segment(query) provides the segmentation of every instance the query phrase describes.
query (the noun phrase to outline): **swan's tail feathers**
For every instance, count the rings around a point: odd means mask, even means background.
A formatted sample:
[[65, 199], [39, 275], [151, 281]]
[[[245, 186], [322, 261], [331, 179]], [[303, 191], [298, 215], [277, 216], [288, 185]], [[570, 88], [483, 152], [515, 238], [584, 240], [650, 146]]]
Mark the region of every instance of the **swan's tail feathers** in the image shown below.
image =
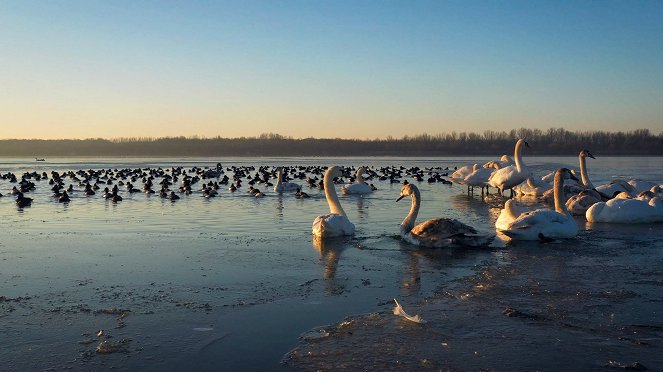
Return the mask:
[[461, 178], [452, 177], [448, 179], [456, 184], [465, 185], [467, 183], [465, 179]]
[[484, 247], [490, 245], [495, 238], [495, 235], [468, 235], [460, 234], [453, 237], [453, 243], [454, 245], [470, 247]]
[[406, 313], [402, 307], [395, 298], [394, 301], [396, 305], [393, 310], [393, 314], [399, 316], [403, 317], [408, 320], [417, 323], [422, 324], [427, 322], [418, 315], [412, 316]]
[[602, 201], [607, 201], [611, 199], [611, 196], [608, 195], [593, 188], [592, 190], [596, 191], [600, 196]]

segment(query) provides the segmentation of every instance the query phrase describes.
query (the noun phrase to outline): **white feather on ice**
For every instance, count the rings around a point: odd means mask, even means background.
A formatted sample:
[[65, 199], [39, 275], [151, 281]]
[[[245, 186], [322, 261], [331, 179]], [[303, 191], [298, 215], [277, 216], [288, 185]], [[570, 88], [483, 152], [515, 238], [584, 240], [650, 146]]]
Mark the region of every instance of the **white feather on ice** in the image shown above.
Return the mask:
[[395, 298], [394, 301], [396, 305], [394, 309], [393, 310], [393, 314], [396, 315], [404, 317], [404, 318], [413, 322], [421, 324], [426, 323], [426, 320], [422, 319], [419, 315], [412, 316], [406, 313], [402, 307]]

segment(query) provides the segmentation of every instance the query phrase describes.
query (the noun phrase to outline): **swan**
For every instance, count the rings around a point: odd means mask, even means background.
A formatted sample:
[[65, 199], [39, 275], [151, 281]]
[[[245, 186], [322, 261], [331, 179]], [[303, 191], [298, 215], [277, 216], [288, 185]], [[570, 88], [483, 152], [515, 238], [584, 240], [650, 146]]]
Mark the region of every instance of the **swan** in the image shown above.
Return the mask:
[[479, 169], [479, 165], [478, 164], [475, 164], [471, 165], [467, 165], [460, 168], [456, 170], [451, 174], [450, 179], [452, 181], [458, 183], [463, 180], [470, 174], [475, 171]]
[[354, 183], [348, 185], [344, 185], [340, 190], [345, 194], [365, 194], [373, 192], [372, 187], [364, 182], [362, 175], [365, 173], [366, 169], [365, 167], [359, 167], [356, 172], [356, 179]]
[[572, 196], [566, 201], [566, 206], [570, 213], [575, 216], [584, 216], [588, 208], [597, 203], [602, 201], [602, 197], [596, 190], [592, 189], [587, 189], [582, 191], [578, 194]]
[[491, 161], [485, 164], [484, 164], [482, 168], [478, 168], [469, 174], [462, 180], [456, 180], [456, 183], [466, 185], [473, 191], [474, 187], [479, 186], [482, 188], [482, 194], [484, 187], [488, 188], [487, 182], [490, 177], [495, 171], [500, 169], [501, 167], [499, 163], [494, 161]]
[[506, 167], [512, 165], [516, 164], [515, 163], [512, 158], [508, 155], [504, 154], [506, 155], [502, 155], [499, 161], [496, 162], [500, 165], [500, 168]]
[[514, 152], [515, 165], [508, 166], [500, 169], [494, 172], [489, 179], [488, 183], [499, 190], [500, 194], [503, 194], [504, 190], [511, 189], [515, 186], [521, 183], [531, 176], [530, 170], [523, 164], [521, 156], [522, 146], [530, 147], [526, 141], [519, 139], [516, 144]]
[[312, 233], [315, 237], [322, 238], [329, 238], [349, 235], [353, 235], [355, 231], [355, 226], [349, 220], [340, 204], [333, 182], [334, 177], [340, 177], [342, 174], [338, 166], [330, 166], [324, 176], [324, 188], [326, 199], [329, 205], [330, 210], [330, 214], [318, 216], [314, 221], [312, 227]]
[[593, 205], [587, 210], [585, 215], [588, 222], [592, 223], [596, 222], [617, 223], [644, 223], [663, 222], [663, 203], [660, 198], [651, 192], [645, 193], [637, 198], [630, 198], [628, 193], [623, 192], [606, 202], [599, 202]]
[[633, 193], [637, 195], [638, 194], [644, 191], [651, 191], [651, 189], [655, 186], [657, 186], [657, 184], [649, 181], [643, 180], [635, 180], [633, 179], [628, 181], [629, 185], [633, 186], [634, 190]]
[[618, 193], [625, 192], [631, 195], [637, 194], [634, 187], [626, 181], [622, 179], [614, 179], [608, 184], [601, 185], [595, 188], [599, 192], [605, 194], [611, 197]]
[[277, 171], [277, 182], [275, 186], [274, 187], [274, 191], [278, 193], [293, 191], [295, 191], [300, 188], [302, 187], [296, 183], [284, 181], [282, 179], [283, 175], [282, 174], [282, 168], [278, 166]]
[[576, 222], [567, 211], [563, 198], [563, 180], [565, 175], [577, 181], [578, 179], [566, 168], [560, 168], [556, 173], [554, 182], [555, 198], [555, 210], [543, 209], [539, 209], [532, 211], [523, 212], [522, 209], [517, 211], [521, 213], [515, 216], [512, 200], [508, 200], [500, 214], [496, 223], [496, 230], [515, 240], [545, 240], [559, 238], [569, 238], [577, 235], [578, 227]]
[[552, 185], [542, 179], [537, 180], [533, 177], [529, 177], [525, 182], [520, 184], [513, 188], [516, 195], [527, 197], [540, 197], [550, 190], [552, 190]]
[[415, 226], [415, 222], [418, 215], [421, 200], [418, 188], [413, 184], [409, 184], [402, 187], [400, 197], [395, 201], [399, 201], [407, 196], [411, 196], [412, 204], [409, 213], [400, 225], [400, 235], [405, 241], [418, 246], [434, 248], [445, 247], [452, 245], [466, 245], [473, 246], [484, 245], [488, 243], [491, 239], [478, 235], [474, 228], [454, 219], [444, 218], [437, 218], [428, 220]]

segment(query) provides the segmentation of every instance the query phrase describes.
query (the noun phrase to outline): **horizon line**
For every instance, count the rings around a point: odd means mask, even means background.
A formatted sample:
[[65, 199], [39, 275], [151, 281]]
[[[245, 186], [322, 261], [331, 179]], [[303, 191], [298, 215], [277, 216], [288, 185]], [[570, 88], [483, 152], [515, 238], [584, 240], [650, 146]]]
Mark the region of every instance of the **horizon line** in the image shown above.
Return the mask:
[[[75, 138], [0, 138], [0, 141], [106, 141], [114, 142], [131, 141], [154, 141], [170, 139], [201, 140], [217, 140], [221, 139], [228, 140], [262, 139], [265, 140], [336, 140], [359, 141], [394, 141], [403, 140], [422, 139], [427, 137], [431, 139], [440, 139], [447, 136], [455, 134], [456, 136], [473, 134], [482, 136], [488, 133], [496, 135], [505, 135], [510, 136], [512, 132], [525, 131], [537, 132], [537, 136], [543, 134], [551, 130], [558, 130], [576, 134], [593, 133], [605, 133], [609, 134], [622, 133], [626, 134], [640, 132], [647, 132], [653, 136], [663, 136], [663, 131], [656, 133], [648, 128], [636, 128], [628, 130], [576, 130], [574, 131], [563, 128], [551, 128], [544, 130], [540, 129], [520, 128], [499, 131], [490, 129], [479, 132], [467, 131], [459, 132], [455, 131], [447, 132], [441, 132], [434, 134], [426, 133], [422, 133], [397, 137], [390, 135], [384, 137], [366, 138], [320, 137], [306, 136], [308, 137], [296, 137], [278, 134], [279, 133], [262, 133], [258, 135], [233, 137], [195, 135], [191, 135], [152, 137], [141, 136], [131, 137], [113, 137], [109, 138], [99, 137]], [[513, 139], [521, 138], [517, 134]]]

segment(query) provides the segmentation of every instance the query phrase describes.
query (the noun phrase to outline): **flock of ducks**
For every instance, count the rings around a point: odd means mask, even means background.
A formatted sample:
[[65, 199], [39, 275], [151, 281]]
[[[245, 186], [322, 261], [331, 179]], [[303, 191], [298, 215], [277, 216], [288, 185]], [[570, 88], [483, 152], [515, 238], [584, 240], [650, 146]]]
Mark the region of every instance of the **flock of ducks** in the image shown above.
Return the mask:
[[[564, 168], [537, 179], [523, 161], [521, 152], [530, 145], [520, 138], [516, 143], [513, 158], [505, 155], [499, 160], [488, 162], [481, 167], [475, 164], [456, 169], [449, 178], [448, 168], [386, 167], [374, 169], [359, 166], [353, 176], [351, 168], [306, 166], [290, 167], [245, 166], [224, 168], [219, 164], [214, 168], [149, 168], [78, 171], [42, 173], [24, 173], [20, 179], [12, 173], [0, 174], [0, 179], [15, 183], [11, 193], [16, 196], [16, 205], [20, 208], [31, 206], [32, 199], [23, 195], [36, 189], [35, 182], [48, 180], [54, 197], [59, 203], [71, 202], [70, 193], [91, 197], [98, 193], [115, 204], [121, 201], [120, 186], [125, 193], [157, 194], [162, 198], [176, 202], [181, 194], [190, 195], [195, 192], [206, 198], [216, 197], [221, 187], [227, 187], [230, 192], [237, 192], [245, 182], [249, 185], [247, 193], [259, 199], [266, 194], [258, 188], [272, 188], [275, 193], [294, 193], [295, 197], [302, 199], [310, 197], [302, 189], [302, 185], [323, 190], [329, 207], [329, 213], [315, 218], [312, 225], [312, 234], [317, 240], [354, 235], [355, 227], [341, 206], [336, 188], [339, 183], [343, 194], [370, 194], [377, 188], [365, 181], [375, 179], [399, 184], [404, 176], [420, 182], [467, 185], [468, 194], [479, 186], [482, 195], [488, 195], [491, 187], [497, 189], [497, 194], [503, 197], [508, 189], [512, 195], [505, 203], [495, 224], [496, 233], [513, 240], [548, 240], [575, 237], [579, 229], [574, 216], [584, 216], [590, 222], [630, 223], [663, 222], [663, 207], [661, 186], [645, 181], [615, 180], [609, 184], [594, 187], [588, 176], [586, 158], [595, 158], [588, 150], [582, 150], [579, 155], [580, 179], [574, 171]], [[479, 246], [488, 244], [494, 237], [479, 234], [476, 229], [456, 219], [438, 218], [415, 224], [421, 205], [421, 193], [416, 185], [404, 179], [398, 202], [408, 196], [411, 200], [411, 208], [400, 226], [400, 235], [405, 242], [422, 247]], [[517, 198], [536, 198], [555, 207], [530, 210], [516, 203]], [[156, 180], [161, 189], [154, 190]], [[141, 189], [135, 188], [135, 184], [143, 184]]]

